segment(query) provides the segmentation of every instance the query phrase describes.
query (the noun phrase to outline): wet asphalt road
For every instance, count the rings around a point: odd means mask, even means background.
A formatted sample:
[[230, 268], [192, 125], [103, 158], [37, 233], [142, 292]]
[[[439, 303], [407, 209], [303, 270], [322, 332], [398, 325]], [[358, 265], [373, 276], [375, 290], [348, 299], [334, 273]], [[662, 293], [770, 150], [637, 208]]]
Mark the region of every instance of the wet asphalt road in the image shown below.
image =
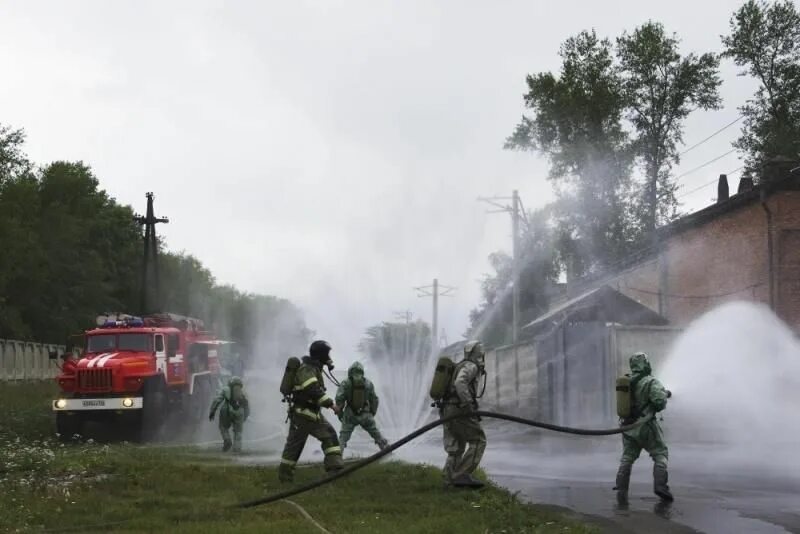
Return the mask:
[[[522, 433], [504, 433], [498, 429], [490, 433], [490, 440], [482, 466], [491, 479], [531, 502], [568, 510], [599, 526], [607, 533], [678, 533], [699, 532], [711, 534], [748, 533], [759, 534], [800, 533], [800, 463], [796, 459], [792, 465], [758, 466], [735, 459], [722, 459], [707, 447], [671, 444], [670, 485], [677, 500], [670, 506], [662, 505], [652, 492], [652, 461], [645, 454], [635, 463], [628, 508], [620, 509], [617, 505], [613, 488], [619, 453], [617, 439], [557, 439]], [[397, 459], [441, 465], [444, 459], [438, 431], [433, 431], [425, 441], [412, 443], [392, 455]], [[250, 453], [240, 459], [247, 463], [272, 463], [278, 460], [277, 452], [260, 454], [257, 449], [278, 451], [283, 439], [277, 437], [270, 443], [254, 443]], [[375, 446], [357, 431], [345, 457], [366, 456], [376, 451]], [[314, 443], [309, 443], [301, 461], [320, 462], [321, 455]]]
[[[613, 488], [619, 454], [613, 438], [579, 442], [544, 438], [523, 434], [513, 434], [489, 444], [482, 467], [493, 480], [531, 502], [568, 509], [601, 526], [605, 532], [662, 533], [701, 532], [711, 534], [745, 533], [762, 534], [800, 532], [800, 465], [764, 467], [744, 464], [734, 459], [721, 460], [707, 447], [673, 445], [671, 453], [670, 466], [670, 485], [676, 500], [670, 505], [663, 504], [652, 492], [652, 461], [645, 454], [635, 463], [628, 506], [622, 509], [617, 505]], [[432, 456], [442, 462], [442, 453], [436, 450], [437, 442], [428, 442], [406, 452], [410, 459]]]
[[593, 454], [590, 458], [580, 455], [562, 455], [555, 461], [550, 457], [527, 454], [526, 458], [534, 458], [535, 464], [523, 468], [512, 461], [520, 446], [505, 446], [486, 455], [485, 469], [493, 480], [532, 502], [561, 506], [593, 518], [609, 532], [625, 532], [670, 533], [674, 532], [735, 533], [769, 533], [800, 532], [800, 480], [771, 475], [766, 477], [753, 473], [710, 472], [690, 458], [672, 459], [670, 467], [670, 486], [677, 500], [669, 506], [664, 504], [652, 493], [651, 460], [646, 457], [640, 459], [635, 466], [628, 507], [624, 508], [617, 506], [613, 489], [617, 455], [611, 452]]

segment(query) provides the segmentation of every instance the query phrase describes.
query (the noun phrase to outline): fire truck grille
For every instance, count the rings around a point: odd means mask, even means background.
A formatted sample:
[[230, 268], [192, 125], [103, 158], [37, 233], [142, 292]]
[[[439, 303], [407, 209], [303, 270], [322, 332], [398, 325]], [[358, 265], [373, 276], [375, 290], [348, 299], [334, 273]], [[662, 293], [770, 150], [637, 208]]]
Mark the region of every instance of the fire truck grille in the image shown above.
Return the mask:
[[84, 369], [78, 371], [78, 388], [80, 391], [95, 392], [107, 392], [112, 390], [112, 369]]

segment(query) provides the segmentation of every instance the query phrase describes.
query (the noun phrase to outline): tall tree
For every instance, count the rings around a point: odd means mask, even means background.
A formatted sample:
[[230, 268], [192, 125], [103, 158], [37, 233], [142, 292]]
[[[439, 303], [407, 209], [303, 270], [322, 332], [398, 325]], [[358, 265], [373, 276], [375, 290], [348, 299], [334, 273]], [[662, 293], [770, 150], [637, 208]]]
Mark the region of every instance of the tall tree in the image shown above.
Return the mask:
[[575, 253], [572, 264], [578, 266], [581, 274], [606, 267], [625, 254], [635, 240], [627, 202], [631, 188], [630, 169], [632, 162], [627, 136], [621, 124], [625, 103], [609, 40], [598, 38], [595, 32], [583, 32], [565, 41], [560, 50], [562, 65], [558, 76], [548, 72], [527, 76], [528, 93], [524, 95], [525, 106], [533, 112], [531, 117], [524, 116], [505, 144], [506, 149], [533, 150], [546, 155], [551, 163], [549, 178], [555, 185], [559, 200], [557, 207], [565, 242]]
[[636, 29], [631, 34], [625, 33], [617, 40], [617, 53], [626, 113], [635, 130], [633, 145], [642, 165], [645, 177], [639, 201], [635, 204], [640, 207], [643, 230], [651, 234], [658, 224], [669, 222], [676, 216], [677, 204], [675, 193], [677, 186], [670, 172], [673, 165], [679, 163], [678, 145], [682, 142], [684, 120], [695, 109], [719, 109], [721, 100], [717, 91], [721, 81], [718, 74], [719, 60], [713, 53], [680, 55], [679, 41], [675, 34], [667, 35], [661, 23], [649, 22]]
[[99, 182], [89, 167], [81, 162], [61, 162], [51, 163], [42, 169], [39, 181], [39, 197], [41, 205], [40, 240], [47, 257], [45, 264], [47, 274], [41, 294], [29, 308], [32, 313], [29, 322], [37, 332], [42, 332], [46, 339], [60, 340], [83, 329], [100, 312], [119, 309], [127, 304], [126, 299], [133, 295], [140, 249], [137, 245], [139, 231], [132, 219], [132, 210], [118, 205], [99, 187]]
[[772, 3], [750, 0], [735, 12], [730, 21], [730, 34], [721, 38], [725, 49], [722, 56], [732, 58], [737, 66], [745, 67], [745, 72], [759, 81], [759, 87], [752, 99], [739, 109], [745, 118], [742, 136], [733, 144], [746, 154], [747, 171], [758, 177], [764, 164], [777, 158], [800, 159], [800, 14], [792, 1], [788, 0]]

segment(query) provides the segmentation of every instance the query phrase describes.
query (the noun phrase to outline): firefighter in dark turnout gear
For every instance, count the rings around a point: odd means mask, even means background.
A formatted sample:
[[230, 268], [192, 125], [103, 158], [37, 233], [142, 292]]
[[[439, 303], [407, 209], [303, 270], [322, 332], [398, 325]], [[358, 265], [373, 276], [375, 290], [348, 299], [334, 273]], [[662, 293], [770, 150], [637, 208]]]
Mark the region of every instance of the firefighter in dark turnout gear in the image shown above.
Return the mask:
[[338, 414], [341, 409], [335, 405], [333, 398], [327, 395], [324, 383], [322, 369], [325, 364], [332, 370], [333, 366], [330, 356], [331, 346], [324, 340], [313, 341], [309, 349], [309, 356], [305, 356], [295, 374], [291, 405], [289, 417], [290, 428], [278, 471], [279, 480], [283, 482], [291, 482], [296, 464], [300, 457], [309, 435], [319, 439], [324, 456], [325, 471], [334, 471], [343, 468], [342, 451], [335, 430], [321, 413], [321, 408], [329, 408]]
[[[479, 465], [486, 447], [486, 437], [478, 417], [464, 417], [444, 424], [444, 448], [448, 455], [443, 472], [446, 486], [479, 488], [485, 485], [471, 475]], [[479, 379], [484, 373], [484, 350], [480, 341], [469, 341], [464, 348], [464, 359], [456, 365], [451, 383], [440, 409], [440, 418], [462, 413], [469, 413], [478, 409], [477, 392]]]

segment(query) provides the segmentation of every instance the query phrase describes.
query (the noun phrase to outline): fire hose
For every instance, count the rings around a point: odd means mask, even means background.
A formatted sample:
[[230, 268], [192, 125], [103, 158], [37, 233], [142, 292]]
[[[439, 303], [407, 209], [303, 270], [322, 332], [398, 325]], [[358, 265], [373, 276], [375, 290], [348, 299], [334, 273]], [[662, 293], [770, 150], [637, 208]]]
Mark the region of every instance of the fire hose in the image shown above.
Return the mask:
[[444, 417], [423, 426], [378, 452], [351, 465], [335, 472], [324, 478], [279, 493], [253, 500], [240, 503], [234, 506], [241, 508], [250, 508], [282, 500], [311, 490], [330, 483], [346, 476], [375, 462], [431, 430], [444, 424], [460, 418], [469, 417], [483, 417], [508, 421], [524, 425], [562, 433], [587, 436], [604, 436], [622, 433], [639, 427], [652, 419], [654, 415], [648, 415], [631, 424], [611, 429], [580, 429], [541, 422], [511, 415], [487, 411], [478, 410]]
[[[430, 422], [371, 456], [356, 462], [319, 480], [302, 485], [292, 489], [261, 498], [232, 505], [236, 508], [249, 508], [287, 499], [295, 495], [303, 493], [327, 484], [346, 476], [375, 462], [433, 429], [444, 424], [457, 419], [467, 417], [483, 417], [508, 421], [532, 427], [568, 434], [587, 436], [604, 436], [618, 434], [637, 428], [651, 420], [654, 416], [648, 415], [631, 424], [609, 429], [581, 429], [551, 424], [506, 414], [478, 410], [449, 416]], [[129, 523], [139, 516], [115, 522], [48, 529], [42, 532], [59, 532], [86, 531], [92, 529], [104, 529]]]

